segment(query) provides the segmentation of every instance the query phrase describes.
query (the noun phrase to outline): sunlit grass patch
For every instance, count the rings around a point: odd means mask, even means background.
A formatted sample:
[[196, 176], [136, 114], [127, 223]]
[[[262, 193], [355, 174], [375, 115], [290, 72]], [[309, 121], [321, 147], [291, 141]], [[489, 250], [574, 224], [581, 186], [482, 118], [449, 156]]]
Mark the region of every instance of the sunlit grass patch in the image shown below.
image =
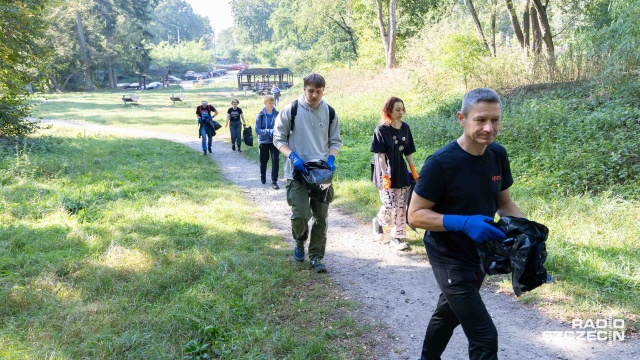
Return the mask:
[[[346, 321], [343, 332], [299, 337], [298, 330], [318, 318], [334, 321], [350, 316], [347, 311], [336, 313], [334, 309], [345, 307], [344, 302], [336, 300], [328, 278], [320, 277], [290, 261], [290, 250], [266, 223], [255, 223], [256, 214], [249, 201], [238, 197], [238, 189], [227, 184], [216, 165], [184, 146], [165, 141], [96, 136], [90, 132], [71, 130], [51, 130], [51, 136], [28, 140], [17, 158], [27, 158], [16, 163], [14, 153], [1, 159], [2, 181], [1, 204], [11, 204], [0, 209], [0, 320], [5, 325], [0, 330], [3, 356], [7, 358], [43, 358], [55, 354], [61, 358], [133, 358], [176, 359], [190, 351], [188, 344], [208, 344], [209, 354], [223, 354], [228, 358], [281, 358], [277, 350], [294, 338], [300, 360], [310, 354], [336, 354], [334, 358], [367, 357], [367, 350], [343, 342], [347, 334], [365, 330]], [[305, 294], [306, 302], [291, 302], [291, 288]], [[24, 170], [14, 171], [16, 164]]]

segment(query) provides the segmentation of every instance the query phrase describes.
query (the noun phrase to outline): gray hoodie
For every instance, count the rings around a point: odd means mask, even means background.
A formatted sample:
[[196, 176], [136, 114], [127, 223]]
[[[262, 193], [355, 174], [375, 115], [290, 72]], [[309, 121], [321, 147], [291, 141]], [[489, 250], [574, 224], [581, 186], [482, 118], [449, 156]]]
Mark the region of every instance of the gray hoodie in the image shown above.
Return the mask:
[[[295, 130], [290, 134], [291, 125], [290, 121], [291, 113], [291, 104], [287, 105], [276, 117], [274, 129], [273, 140], [275, 147], [279, 149], [286, 143], [304, 162], [322, 160], [327, 160], [331, 148], [339, 149], [342, 145], [339, 128], [339, 120], [337, 114], [330, 126], [329, 117], [329, 109], [327, 104], [323, 99], [316, 109], [312, 109], [306, 102], [304, 95], [301, 95], [298, 99], [298, 107], [295, 122]], [[293, 169], [292, 162], [287, 158], [285, 162], [284, 172], [286, 179], [293, 179]]]

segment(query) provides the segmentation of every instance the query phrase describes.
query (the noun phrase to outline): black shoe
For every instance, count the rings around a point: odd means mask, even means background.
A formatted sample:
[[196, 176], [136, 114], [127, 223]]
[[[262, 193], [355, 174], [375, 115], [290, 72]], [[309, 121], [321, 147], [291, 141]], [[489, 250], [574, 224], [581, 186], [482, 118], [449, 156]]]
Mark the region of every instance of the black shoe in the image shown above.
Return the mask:
[[272, 188], [276, 190], [280, 189], [280, 188], [277, 183], [278, 182], [273, 182], [271, 186], [272, 186]]
[[207, 154], [207, 152], [205, 151], [203, 151], [203, 155], [206, 156]]
[[320, 259], [315, 256], [311, 258], [310, 259], [310, 268], [314, 270], [317, 273], [326, 273], [326, 266], [322, 263]]
[[261, 182], [262, 184], [266, 184], [266, 177], [265, 175], [261, 175]]
[[239, 148], [238, 147], [238, 152], [240, 153], [243, 151]]
[[210, 153], [212, 153], [212, 150], [210, 146], [208, 149], [209, 154]]
[[304, 260], [305, 253], [304, 251], [304, 247], [300, 247], [296, 246], [294, 247], [293, 256], [295, 261], [299, 262], [303, 262]]
[[232, 145], [232, 151], [235, 151], [236, 150], [235, 145], [236, 144]]

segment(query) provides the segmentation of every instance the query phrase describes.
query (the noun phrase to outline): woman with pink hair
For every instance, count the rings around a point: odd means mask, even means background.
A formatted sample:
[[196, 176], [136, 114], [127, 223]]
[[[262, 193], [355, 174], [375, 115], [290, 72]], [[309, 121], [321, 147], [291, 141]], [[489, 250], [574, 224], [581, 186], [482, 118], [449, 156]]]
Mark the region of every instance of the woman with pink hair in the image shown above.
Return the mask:
[[[382, 110], [382, 119], [375, 129], [370, 147], [370, 151], [374, 153], [374, 166], [372, 176], [372, 181], [378, 188], [382, 205], [377, 215], [372, 220], [374, 237], [381, 239], [384, 233], [382, 227], [392, 225], [390, 233], [391, 237], [390, 244], [398, 250], [406, 250], [408, 246], [405, 241], [407, 220], [406, 215], [407, 198], [410, 194], [411, 185], [419, 178], [413, 162], [412, 155], [416, 150], [411, 131], [409, 125], [401, 120], [406, 113], [404, 102], [396, 97], [391, 97], [385, 103]], [[409, 165], [410, 173], [405, 162], [405, 158]]]

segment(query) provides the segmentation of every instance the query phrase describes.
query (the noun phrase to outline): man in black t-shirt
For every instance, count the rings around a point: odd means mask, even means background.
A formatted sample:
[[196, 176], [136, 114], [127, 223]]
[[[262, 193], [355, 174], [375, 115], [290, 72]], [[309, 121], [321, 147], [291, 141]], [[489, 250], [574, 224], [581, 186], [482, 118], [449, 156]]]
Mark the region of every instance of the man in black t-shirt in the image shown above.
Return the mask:
[[513, 183], [508, 157], [505, 148], [494, 142], [501, 126], [501, 102], [499, 97], [492, 89], [480, 88], [464, 94], [461, 111], [456, 115], [464, 133], [455, 141], [444, 146], [427, 158], [421, 170], [409, 208], [409, 224], [426, 230], [424, 242], [434, 275], [441, 291], [438, 303], [427, 328], [423, 345], [421, 359], [439, 359], [457, 326], [461, 324], [469, 343], [469, 359], [497, 359], [498, 341], [497, 331], [479, 293], [484, 278], [475, 244], [505, 237], [503, 233], [491, 225], [495, 215], [524, 217], [522, 213], [510, 196], [509, 188]]

